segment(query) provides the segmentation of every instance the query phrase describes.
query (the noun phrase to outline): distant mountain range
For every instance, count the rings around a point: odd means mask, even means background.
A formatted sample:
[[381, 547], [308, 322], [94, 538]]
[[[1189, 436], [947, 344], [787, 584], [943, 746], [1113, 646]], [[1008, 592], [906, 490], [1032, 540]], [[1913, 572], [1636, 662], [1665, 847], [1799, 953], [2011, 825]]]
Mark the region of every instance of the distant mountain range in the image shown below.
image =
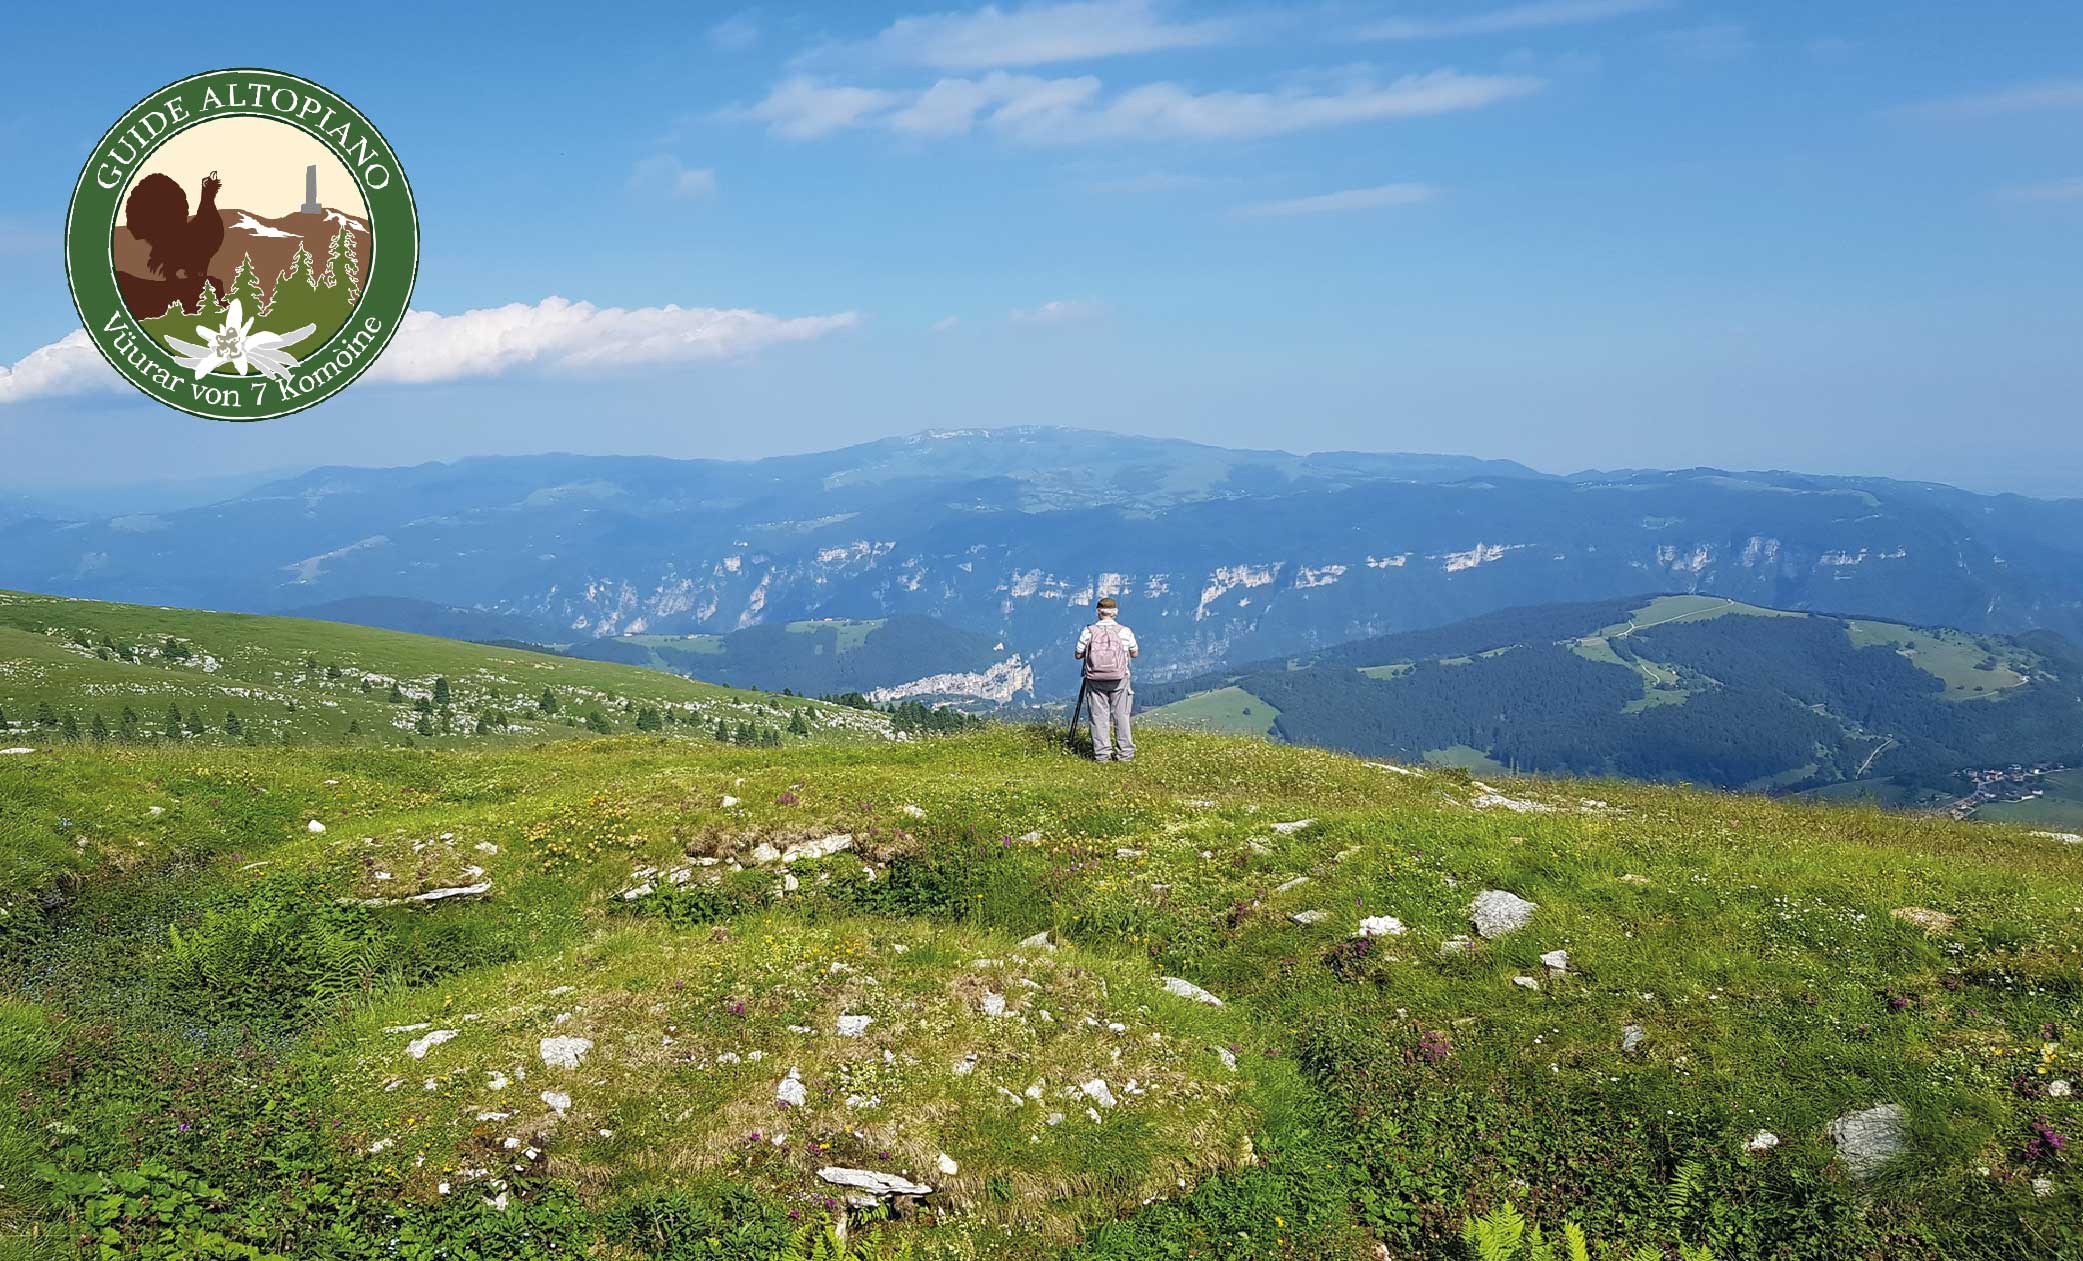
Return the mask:
[[1931, 484], [1710, 470], [1548, 476], [1503, 460], [1341, 453], [1300, 456], [1056, 428], [932, 432], [809, 455], [740, 462], [550, 455], [475, 459], [394, 469], [317, 469], [198, 507], [71, 520], [40, 516], [0, 524], [0, 584], [75, 595], [266, 612], [395, 597], [514, 620], [555, 643], [633, 636], [715, 635], [817, 619], [936, 618], [1031, 663], [1039, 696], [1066, 696], [1077, 685], [1066, 645], [1099, 593], [1118, 594], [1144, 645], [1141, 675], [1152, 682], [1527, 605], [1630, 597], [1641, 591], [1697, 591], [1769, 607], [1835, 612], [1997, 634], [2047, 627], [2083, 639], [2083, 502], [1978, 495]]
[[2083, 656], [2053, 633], [2033, 632], [2016, 639], [1760, 608], [1718, 596], [1681, 595], [1509, 610], [1439, 628], [1375, 638], [1140, 689], [1146, 719], [1262, 735], [1379, 757], [1473, 768], [1684, 781], [1755, 790], [1790, 790], [1889, 778], [1899, 788], [1958, 796], [1969, 790], [1956, 773], [1969, 768], [2078, 761], [2083, 755]]

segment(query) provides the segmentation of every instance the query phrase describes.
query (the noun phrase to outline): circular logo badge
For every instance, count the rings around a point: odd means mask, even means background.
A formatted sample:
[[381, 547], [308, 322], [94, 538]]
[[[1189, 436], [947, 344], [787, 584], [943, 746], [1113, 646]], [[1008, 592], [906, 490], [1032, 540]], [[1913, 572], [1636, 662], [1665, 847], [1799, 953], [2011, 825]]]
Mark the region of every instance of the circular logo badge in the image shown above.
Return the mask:
[[370, 367], [396, 332], [408, 306], [418, 263], [418, 215], [404, 173], [389, 143], [357, 109], [321, 85], [279, 71], [231, 68], [186, 78], [149, 95], [121, 117], [96, 146], [75, 187], [66, 225], [66, 260], [70, 290], [90, 339], [125, 378], [162, 403], [205, 418], [246, 421], [274, 418], [309, 407], [337, 393]]

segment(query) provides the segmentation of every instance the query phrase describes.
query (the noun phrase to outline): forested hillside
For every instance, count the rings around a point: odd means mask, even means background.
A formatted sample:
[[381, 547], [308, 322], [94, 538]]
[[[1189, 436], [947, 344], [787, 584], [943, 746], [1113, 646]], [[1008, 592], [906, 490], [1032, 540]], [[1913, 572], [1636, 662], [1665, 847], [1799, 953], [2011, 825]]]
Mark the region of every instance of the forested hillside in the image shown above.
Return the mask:
[[2083, 751], [2083, 670], [2059, 636], [2019, 641], [1868, 620], [1785, 613], [1704, 597], [1665, 598], [1514, 610], [1440, 629], [1365, 641], [1143, 691], [1159, 720], [1266, 733], [1285, 740], [1380, 756], [1554, 773], [1690, 781], [1721, 786], [1782, 789], [1887, 777], [1942, 791], [1967, 767], [2078, 760]]

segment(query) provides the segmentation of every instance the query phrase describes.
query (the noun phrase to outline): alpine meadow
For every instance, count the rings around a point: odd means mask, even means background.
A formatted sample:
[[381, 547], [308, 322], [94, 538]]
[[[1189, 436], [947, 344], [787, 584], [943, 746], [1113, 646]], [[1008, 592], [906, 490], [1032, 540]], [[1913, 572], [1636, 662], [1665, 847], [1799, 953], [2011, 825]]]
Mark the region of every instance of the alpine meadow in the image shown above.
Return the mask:
[[2083, 1261], [2083, 4], [1747, 0], [745, 0], [719, 5], [363, 4], [311, 11], [0, 4], [12, 90], [0, 120], [0, 914], [0, 1261]]

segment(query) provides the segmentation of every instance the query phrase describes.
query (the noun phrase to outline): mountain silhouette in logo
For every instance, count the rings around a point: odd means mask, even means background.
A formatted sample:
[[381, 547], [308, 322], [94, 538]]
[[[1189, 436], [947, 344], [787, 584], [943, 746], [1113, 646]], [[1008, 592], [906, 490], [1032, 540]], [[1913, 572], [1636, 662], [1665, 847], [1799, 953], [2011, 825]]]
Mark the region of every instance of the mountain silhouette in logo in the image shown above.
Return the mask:
[[[295, 256], [301, 248], [320, 261], [327, 257], [335, 234], [348, 233], [357, 270], [371, 258], [371, 236], [365, 219], [331, 207], [274, 216], [216, 203], [221, 182], [213, 175], [202, 182], [202, 201], [191, 216], [180, 184], [156, 172], [141, 179], [129, 197], [125, 218], [113, 229], [112, 252], [120, 290], [130, 312], [141, 321], [163, 316], [174, 301], [191, 313], [199, 308], [205, 277], [219, 305], [231, 295], [242, 260], [250, 258], [253, 271], [270, 297], [280, 276], [295, 271]], [[143, 206], [139, 198], [149, 187], [152, 191]]]

